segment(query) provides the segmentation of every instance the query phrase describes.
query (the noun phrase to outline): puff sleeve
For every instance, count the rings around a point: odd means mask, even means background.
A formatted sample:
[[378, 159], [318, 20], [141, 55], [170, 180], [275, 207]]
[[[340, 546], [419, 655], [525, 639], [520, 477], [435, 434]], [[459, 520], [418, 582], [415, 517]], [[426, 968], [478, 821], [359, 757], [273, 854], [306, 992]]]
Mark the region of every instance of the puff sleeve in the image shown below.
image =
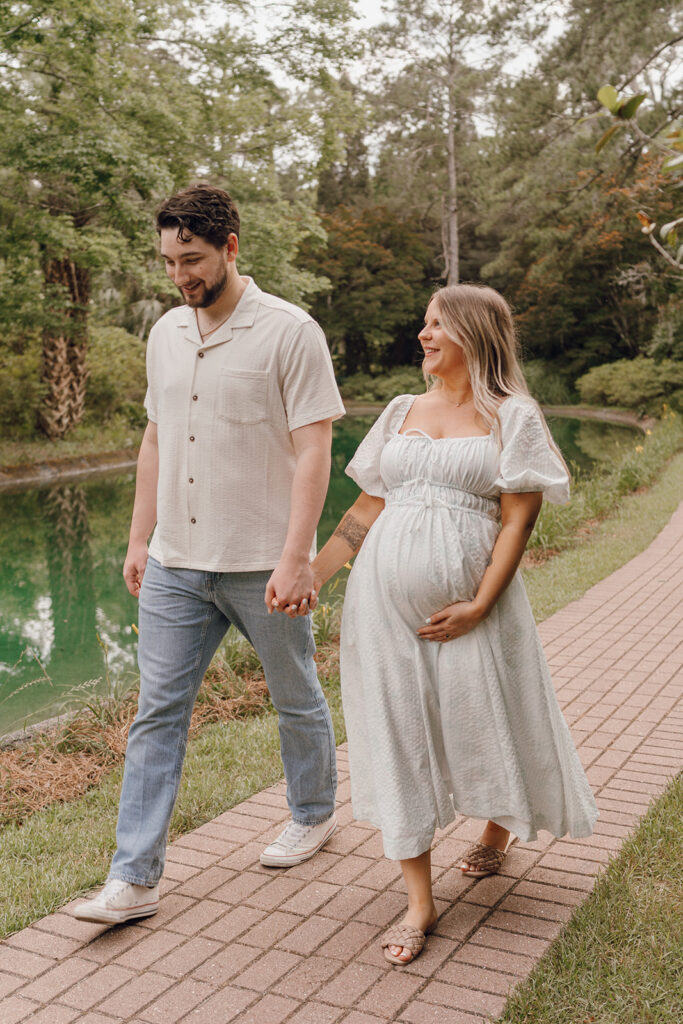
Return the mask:
[[400, 428], [415, 397], [411, 395], [402, 395], [393, 399], [380, 415], [354, 454], [345, 471], [365, 493], [375, 497], [384, 498], [386, 494], [386, 489], [380, 473], [380, 462], [383, 449], [387, 442]]
[[503, 493], [543, 492], [544, 498], [555, 504], [566, 504], [569, 500], [569, 478], [565, 466], [551, 445], [541, 412], [532, 401], [512, 397], [505, 401], [499, 411], [502, 439], [502, 450], [500, 454], [499, 475], [494, 485]]

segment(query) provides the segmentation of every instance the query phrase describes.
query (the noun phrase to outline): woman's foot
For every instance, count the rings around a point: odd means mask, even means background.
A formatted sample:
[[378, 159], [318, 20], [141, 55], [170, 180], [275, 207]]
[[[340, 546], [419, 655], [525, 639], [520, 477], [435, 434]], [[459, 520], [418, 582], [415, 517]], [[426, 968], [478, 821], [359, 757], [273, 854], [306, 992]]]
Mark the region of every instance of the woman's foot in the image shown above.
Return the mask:
[[[479, 845], [498, 851], [504, 855], [511, 843], [511, 833], [505, 829], [491, 821], [488, 821], [477, 844], [472, 849]], [[481, 871], [482, 864], [477, 861], [468, 861], [465, 856], [457, 865], [464, 874], [474, 874], [475, 876], [495, 873], [503, 862], [501, 857], [497, 867]]]
[[[431, 904], [409, 908], [401, 924], [409, 927], [416, 928], [425, 934], [432, 930], [438, 919], [438, 913], [435, 905], [432, 900]], [[393, 958], [405, 964], [410, 963], [418, 954], [406, 946], [396, 945], [390, 945], [385, 948]]]

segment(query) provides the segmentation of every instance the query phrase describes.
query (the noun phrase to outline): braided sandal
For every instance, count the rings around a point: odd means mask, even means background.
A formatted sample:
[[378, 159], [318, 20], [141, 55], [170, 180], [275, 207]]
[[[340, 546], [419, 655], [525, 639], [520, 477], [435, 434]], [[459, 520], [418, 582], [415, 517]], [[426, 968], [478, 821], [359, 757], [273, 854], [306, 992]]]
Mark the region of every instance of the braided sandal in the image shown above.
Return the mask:
[[478, 878], [484, 877], [498, 873], [510, 848], [517, 840], [517, 836], [510, 836], [505, 850], [502, 851], [482, 843], [475, 843], [467, 850], [461, 859], [460, 864], [466, 864], [474, 865], [474, 869], [466, 869], [460, 867], [461, 872], [467, 876]]
[[[403, 924], [396, 924], [387, 930], [382, 939], [382, 946], [386, 960], [393, 964], [404, 966], [412, 962], [421, 952], [425, 943], [426, 933], [416, 927]], [[408, 961], [390, 953], [388, 947], [393, 945], [399, 946], [409, 950], [412, 955]]]

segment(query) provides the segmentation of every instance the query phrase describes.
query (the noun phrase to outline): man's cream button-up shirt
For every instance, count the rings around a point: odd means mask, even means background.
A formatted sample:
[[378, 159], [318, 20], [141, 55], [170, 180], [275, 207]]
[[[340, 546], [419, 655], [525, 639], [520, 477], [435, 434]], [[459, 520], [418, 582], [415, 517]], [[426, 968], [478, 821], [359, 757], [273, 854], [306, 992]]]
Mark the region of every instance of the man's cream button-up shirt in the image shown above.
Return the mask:
[[159, 466], [156, 528], [149, 547], [150, 554], [165, 566], [222, 572], [272, 569], [280, 559], [288, 528], [291, 489], [296, 463], [290, 432], [300, 427], [344, 414], [323, 332], [306, 311], [260, 290], [250, 278], [248, 284], [230, 318], [202, 344], [194, 311], [185, 305], [168, 311], [151, 329], [147, 351], [148, 390], [145, 404], [149, 419], [158, 426]]

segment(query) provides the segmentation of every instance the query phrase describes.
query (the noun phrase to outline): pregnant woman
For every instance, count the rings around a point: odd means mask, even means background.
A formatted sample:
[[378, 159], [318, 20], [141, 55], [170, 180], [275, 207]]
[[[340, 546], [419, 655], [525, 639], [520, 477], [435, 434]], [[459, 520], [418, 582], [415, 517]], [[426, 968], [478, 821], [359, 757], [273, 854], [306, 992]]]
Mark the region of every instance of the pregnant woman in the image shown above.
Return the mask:
[[457, 284], [433, 295], [419, 339], [424, 351], [423, 371], [433, 384], [423, 396], [400, 395], [388, 405], [357, 450], [346, 471], [363, 490], [313, 564], [317, 590], [357, 551], [344, 602], [341, 648], [342, 693], [348, 734], [354, 816], [380, 827], [386, 857], [400, 861], [408, 893], [408, 914], [382, 938], [387, 960], [400, 966], [416, 958], [438, 916], [431, 891], [430, 850], [436, 827], [444, 828], [459, 813], [485, 820], [481, 841], [466, 852], [460, 869], [479, 878], [498, 870], [511, 840], [533, 841], [539, 829], [578, 837], [590, 835], [598, 811], [556, 698], [518, 566], [544, 497], [559, 504], [568, 501], [568, 472], [521, 374], [511, 313], [502, 296], [488, 287]]

